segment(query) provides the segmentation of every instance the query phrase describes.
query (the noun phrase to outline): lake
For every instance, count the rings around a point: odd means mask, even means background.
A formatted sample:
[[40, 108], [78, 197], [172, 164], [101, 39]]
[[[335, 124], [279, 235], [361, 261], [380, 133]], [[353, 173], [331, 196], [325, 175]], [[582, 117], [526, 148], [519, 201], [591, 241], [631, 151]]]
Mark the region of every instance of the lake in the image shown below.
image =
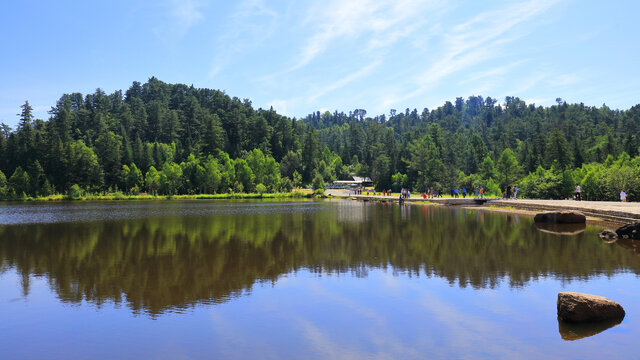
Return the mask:
[[[303, 359], [546, 358], [635, 358], [640, 331], [640, 249], [632, 241], [604, 242], [596, 236], [603, 227], [538, 228], [530, 216], [451, 207], [373, 203], [339, 200], [316, 201], [165, 201], [131, 202], [7, 203], [0, 205], [0, 359], [214, 359]], [[556, 301], [559, 291], [577, 291], [605, 296], [620, 303], [628, 313], [621, 323], [576, 327], [557, 322]]]

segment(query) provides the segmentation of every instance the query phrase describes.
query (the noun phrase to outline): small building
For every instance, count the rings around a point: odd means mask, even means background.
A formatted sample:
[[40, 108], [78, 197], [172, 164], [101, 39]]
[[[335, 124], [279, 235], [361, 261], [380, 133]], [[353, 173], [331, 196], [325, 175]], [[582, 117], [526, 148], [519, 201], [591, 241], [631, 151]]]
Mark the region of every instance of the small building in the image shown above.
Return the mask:
[[352, 176], [352, 180], [337, 180], [333, 182], [332, 188], [361, 188], [373, 185], [373, 181], [368, 177], [364, 177]]

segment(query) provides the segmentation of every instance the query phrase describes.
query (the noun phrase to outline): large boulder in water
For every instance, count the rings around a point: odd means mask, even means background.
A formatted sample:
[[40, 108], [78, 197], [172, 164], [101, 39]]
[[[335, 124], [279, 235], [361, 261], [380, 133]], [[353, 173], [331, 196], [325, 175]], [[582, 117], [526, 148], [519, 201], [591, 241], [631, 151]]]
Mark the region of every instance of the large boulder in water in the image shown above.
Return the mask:
[[576, 223], [585, 223], [586, 219], [585, 215], [579, 212], [571, 211], [550, 211], [536, 214], [534, 218], [534, 222], [539, 223], [571, 224]]
[[560, 320], [571, 322], [586, 322], [625, 318], [625, 312], [621, 305], [611, 300], [601, 296], [574, 292], [559, 292], [557, 302], [557, 313]]
[[619, 238], [627, 238], [631, 239], [640, 240], [640, 222], [636, 222], [636, 223], [625, 225], [617, 229], [616, 232]]

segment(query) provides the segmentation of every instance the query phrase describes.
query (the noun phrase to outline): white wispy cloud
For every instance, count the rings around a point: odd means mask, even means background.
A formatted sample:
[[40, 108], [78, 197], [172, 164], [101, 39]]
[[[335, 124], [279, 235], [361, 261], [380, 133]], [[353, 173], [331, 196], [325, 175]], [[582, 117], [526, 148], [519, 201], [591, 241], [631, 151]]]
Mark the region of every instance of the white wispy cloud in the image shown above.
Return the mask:
[[175, 20], [181, 31], [186, 31], [199, 22], [204, 18], [201, 8], [205, 5], [193, 0], [173, 0], [171, 6], [171, 15]]
[[580, 82], [583, 80], [583, 76], [580, 75], [576, 73], [571, 73], [573, 74], [562, 74], [555, 76], [549, 80], [549, 83], [554, 86], [560, 86], [558, 87], [572, 85]]
[[502, 77], [516, 68], [528, 61], [529, 60], [520, 60], [505, 65], [491, 68], [490, 69], [478, 72], [474, 72], [473, 74], [462, 81], [461, 83], [467, 83], [485, 79], [490, 78]]
[[354, 65], [352, 61], [345, 59], [344, 67], [322, 70], [322, 78], [310, 76], [315, 85], [304, 94], [293, 98], [273, 102], [282, 107], [292, 108], [294, 104], [310, 104], [322, 97], [332, 93], [356, 81], [370, 76], [387, 61], [387, 54], [399, 42], [407, 39], [410, 43], [417, 38], [427, 39], [425, 27], [432, 18], [421, 14], [434, 14], [445, 6], [436, 1], [430, 0], [360, 0], [346, 1], [334, 0], [327, 3], [318, 2], [306, 10], [308, 16], [295, 28], [302, 29], [307, 33], [300, 44], [293, 63], [283, 69], [260, 78], [262, 85], [280, 86], [286, 75], [308, 66], [315, 60], [326, 55], [339, 46], [353, 44], [352, 56], [368, 60], [365, 66]]
[[492, 10], [481, 13], [470, 20], [453, 27], [451, 31], [444, 35], [445, 49], [439, 56], [440, 60], [434, 63], [416, 77], [415, 87], [413, 91], [399, 95], [393, 95], [386, 97], [380, 102], [386, 106], [392, 106], [396, 103], [417, 97], [432, 89], [445, 78], [496, 57], [502, 56], [501, 46], [521, 38], [526, 35], [526, 31], [515, 32], [515, 27], [540, 15], [556, 4], [557, 0], [537, 1], [532, 0], [526, 2], [518, 3], [496, 10]]
[[190, 29], [204, 19], [203, 9], [206, 4], [193, 0], [171, 0], [167, 3], [163, 3], [160, 7], [164, 10], [161, 22], [155, 27], [152, 30], [159, 39], [166, 43], [170, 43], [185, 36]]
[[320, 97], [332, 91], [339, 89], [356, 80], [368, 75], [376, 68], [382, 63], [381, 59], [377, 59], [368, 65], [364, 67], [358, 71], [336, 81], [331, 83], [312, 94], [309, 98], [310, 101], [314, 101]]
[[307, 65], [317, 57], [326, 52], [333, 42], [348, 39], [355, 39], [365, 35], [369, 36], [365, 49], [372, 50], [391, 46], [399, 40], [412, 34], [420, 27], [424, 20], [416, 17], [416, 14], [422, 13], [434, 1], [424, 0], [356, 0], [350, 1], [334, 0], [327, 4], [323, 2], [309, 10], [309, 14], [305, 23], [318, 29], [307, 39], [300, 50], [297, 62], [292, 66], [276, 75], [294, 71]]
[[216, 54], [212, 61], [209, 72], [209, 77], [214, 77], [227, 66], [232, 63], [237, 56], [244, 51], [272, 36], [281, 16], [278, 12], [268, 6], [264, 0], [246, 0], [238, 4], [235, 10], [229, 17], [229, 24], [224, 28], [228, 29], [220, 36], [216, 35], [215, 42], [218, 44]]
[[518, 94], [522, 94], [544, 81], [549, 79], [551, 75], [545, 72], [534, 72], [527, 75], [518, 80], [518, 82], [511, 88], [508, 91], [505, 95], [514, 96], [518, 96]]
[[283, 114], [290, 114], [290, 109], [295, 106], [298, 100], [294, 99], [275, 99], [268, 102], [268, 106], [273, 107], [278, 113]]
[[524, 100], [527, 105], [533, 104], [537, 106], [540, 106], [549, 104], [551, 101], [551, 99], [547, 98], [529, 98]]

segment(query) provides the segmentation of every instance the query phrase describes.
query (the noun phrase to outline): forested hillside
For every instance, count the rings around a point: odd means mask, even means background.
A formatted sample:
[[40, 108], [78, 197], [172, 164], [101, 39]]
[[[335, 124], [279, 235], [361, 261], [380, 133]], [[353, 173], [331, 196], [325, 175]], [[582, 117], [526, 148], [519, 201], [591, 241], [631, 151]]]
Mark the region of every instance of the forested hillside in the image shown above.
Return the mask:
[[324, 183], [354, 175], [370, 175], [378, 189], [408, 187], [418, 191], [433, 187], [446, 191], [452, 187], [483, 188], [497, 195], [506, 185], [519, 185], [525, 197], [565, 198], [579, 182], [586, 198], [615, 200], [621, 189], [626, 190], [631, 201], [639, 198], [640, 178], [640, 104], [624, 111], [567, 103], [557, 98], [557, 105], [540, 107], [509, 96], [502, 103], [489, 97], [458, 98], [435, 109], [392, 111], [388, 114], [369, 117], [364, 109], [357, 109], [348, 113], [315, 113], [299, 120], [279, 115], [274, 110], [254, 109], [250, 101], [231, 97], [220, 91], [166, 83], [152, 77], [144, 85], [135, 81], [128, 90], [107, 94], [99, 89], [92, 94], [64, 94], [51, 110], [49, 120], [34, 119], [28, 102], [21, 106], [20, 121], [15, 130], [3, 124], [0, 136], [0, 198], [15, 198], [65, 193], [74, 186], [93, 192], [111, 192], [177, 194], [282, 191], [312, 183], [319, 188]]

